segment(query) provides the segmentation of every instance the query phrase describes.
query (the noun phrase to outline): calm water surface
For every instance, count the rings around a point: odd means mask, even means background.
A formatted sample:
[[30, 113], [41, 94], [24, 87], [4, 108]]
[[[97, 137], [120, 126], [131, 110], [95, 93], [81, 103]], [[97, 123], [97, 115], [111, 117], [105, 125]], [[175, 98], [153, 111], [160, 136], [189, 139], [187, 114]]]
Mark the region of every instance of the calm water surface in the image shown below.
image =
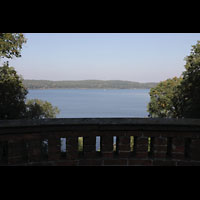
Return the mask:
[[148, 117], [147, 105], [150, 100], [149, 89], [106, 89], [108, 90], [102, 89], [50, 89], [48, 90], [29, 90], [28, 99], [39, 98], [37, 99], [46, 100], [50, 102], [55, 106], [56, 106], [60, 109], [60, 113], [56, 118], [77, 118], [100, 117]]

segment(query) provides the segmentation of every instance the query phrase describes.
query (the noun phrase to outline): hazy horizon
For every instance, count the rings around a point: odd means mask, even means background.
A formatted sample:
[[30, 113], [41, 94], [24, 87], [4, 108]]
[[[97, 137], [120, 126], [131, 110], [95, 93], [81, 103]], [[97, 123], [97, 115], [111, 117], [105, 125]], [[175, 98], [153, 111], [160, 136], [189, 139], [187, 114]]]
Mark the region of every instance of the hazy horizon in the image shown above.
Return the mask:
[[[185, 61], [184, 58], [189, 55], [193, 44], [194, 46], [200, 38], [200, 33], [25, 33], [28, 42], [23, 46], [22, 53], [22, 57], [9, 60], [10, 66], [14, 66], [18, 73], [22, 75], [24, 79], [35, 80], [63, 81], [68, 80], [74, 81], [87, 80], [119, 80], [145, 83], [148, 82], [159, 82], [175, 76], [179, 77], [184, 70]], [[6, 59], [2, 59], [1, 62], [6, 61]]]
[[151, 83], [156, 83], [158, 82], [154, 82], [150, 81], [152, 82], [146, 82], [136, 81], [122, 80], [117, 79], [119, 80], [116, 79], [110, 80], [111, 79], [106, 80], [100, 79], [87, 79], [81, 80], [83, 79], [79, 80], [56, 80], [42, 79], [23, 79], [26, 80], [41, 81], [123, 81], [134, 82], [145, 83], [149, 83], [153, 82]]

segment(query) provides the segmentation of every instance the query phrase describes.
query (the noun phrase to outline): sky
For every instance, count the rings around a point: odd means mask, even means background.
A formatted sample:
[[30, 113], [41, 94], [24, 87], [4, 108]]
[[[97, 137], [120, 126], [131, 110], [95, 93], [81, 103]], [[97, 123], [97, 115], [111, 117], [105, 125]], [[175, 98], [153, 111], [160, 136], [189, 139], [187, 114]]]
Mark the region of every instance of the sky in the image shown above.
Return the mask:
[[87, 80], [91, 79], [102, 80], [124, 80], [142, 82], [159, 82], [175, 76], [179, 77], [184, 70], [185, 61], [184, 58], [190, 54], [191, 46], [196, 44], [200, 37], [200, 33], [23, 33], [27, 39], [27, 43], [23, 46], [21, 58], [15, 58], [9, 61], [10, 66], [14, 66], [18, 73], [22, 75], [24, 79], [47, 80]]

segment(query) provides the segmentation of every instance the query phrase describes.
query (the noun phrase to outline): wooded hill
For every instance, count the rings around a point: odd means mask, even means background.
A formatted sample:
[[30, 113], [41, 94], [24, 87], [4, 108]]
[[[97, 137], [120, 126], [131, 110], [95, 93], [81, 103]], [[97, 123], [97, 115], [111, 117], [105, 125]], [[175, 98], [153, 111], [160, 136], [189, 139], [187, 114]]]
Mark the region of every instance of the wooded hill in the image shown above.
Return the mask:
[[65, 88], [72, 89], [76, 88], [83, 89], [148, 89], [156, 86], [157, 84], [158, 83], [151, 82], [145, 83], [133, 82], [129, 81], [113, 80], [104, 81], [102, 80], [91, 80], [71, 81], [58, 81], [38, 80], [24, 80], [23, 82], [26, 88], [31, 89], [50, 89]]

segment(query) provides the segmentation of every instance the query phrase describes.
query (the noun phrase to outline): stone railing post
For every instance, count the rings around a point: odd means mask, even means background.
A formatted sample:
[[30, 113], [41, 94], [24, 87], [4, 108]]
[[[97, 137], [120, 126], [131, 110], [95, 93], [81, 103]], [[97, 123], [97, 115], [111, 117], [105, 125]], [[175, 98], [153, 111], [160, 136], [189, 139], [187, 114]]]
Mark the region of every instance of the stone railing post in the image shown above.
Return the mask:
[[35, 136], [33, 137], [29, 140], [27, 141], [28, 155], [28, 162], [40, 162], [41, 160], [41, 143], [40, 136]]
[[106, 135], [102, 136], [102, 144], [101, 142], [102, 146], [101, 145], [102, 149], [102, 157], [107, 158], [112, 158], [113, 156], [113, 136], [111, 135], [104, 136]]
[[53, 160], [53, 161], [55, 160], [56, 161], [60, 159], [61, 155], [61, 144], [60, 137], [59, 137], [55, 135], [54, 136], [52, 135], [48, 137], [48, 160], [51, 160], [49, 161]]
[[8, 164], [18, 164], [27, 162], [27, 154], [26, 143], [22, 140], [10, 140], [8, 143]]
[[172, 140], [172, 159], [180, 160], [184, 160], [185, 155], [184, 154], [184, 150], [185, 142], [184, 137], [178, 136], [176, 138], [175, 136]]
[[71, 136], [67, 137], [67, 142], [66, 149], [67, 159], [70, 160], [76, 160], [78, 157], [78, 137], [76, 136]]
[[84, 154], [84, 158], [95, 158], [96, 156], [96, 136], [85, 136], [84, 139], [83, 148]]
[[155, 137], [154, 142], [154, 151], [153, 155], [155, 159], [165, 159], [167, 155], [167, 138], [165, 137], [159, 136], [161, 137]]
[[194, 137], [191, 141], [190, 152], [190, 159], [196, 161], [200, 161], [200, 139], [198, 138], [194, 139]]
[[137, 139], [136, 154], [136, 158], [143, 159], [149, 158], [148, 157], [148, 137], [146, 136], [138, 136]]
[[119, 142], [118, 146], [119, 150], [118, 148], [119, 157], [122, 158], [128, 158], [130, 155], [130, 136], [119, 136]]

